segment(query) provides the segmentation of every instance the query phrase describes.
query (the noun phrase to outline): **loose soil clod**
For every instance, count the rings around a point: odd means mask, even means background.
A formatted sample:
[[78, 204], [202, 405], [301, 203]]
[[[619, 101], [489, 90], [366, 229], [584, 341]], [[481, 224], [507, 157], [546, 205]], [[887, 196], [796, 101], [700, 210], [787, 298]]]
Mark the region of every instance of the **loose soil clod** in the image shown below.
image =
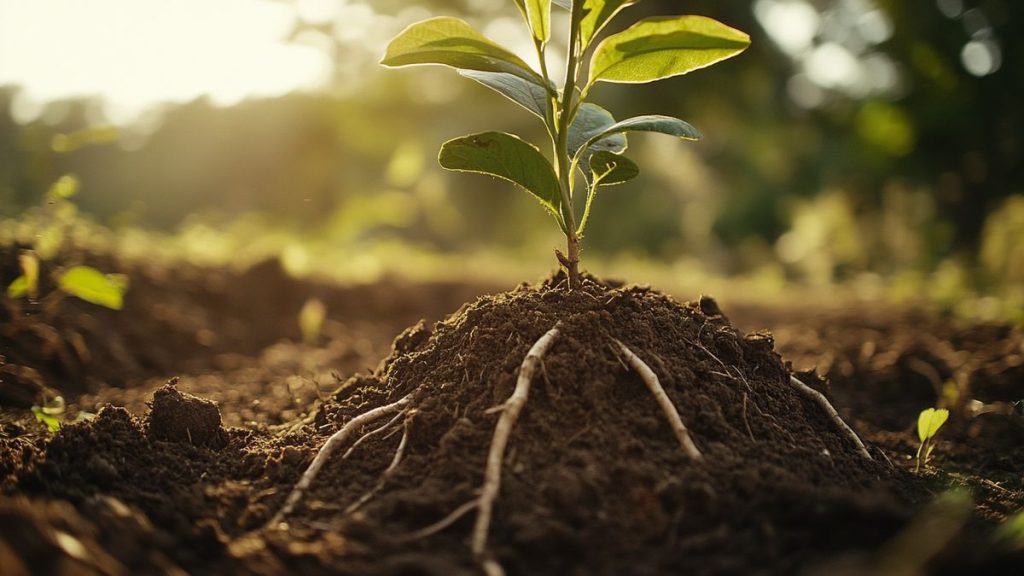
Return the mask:
[[172, 379], [167, 385], [155, 391], [146, 422], [148, 433], [153, 439], [175, 442], [187, 442], [196, 446], [215, 448], [223, 448], [227, 443], [227, 436], [221, 422], [221, 415], [216, 403], [179, 391], [175, 386], [177, 379]]

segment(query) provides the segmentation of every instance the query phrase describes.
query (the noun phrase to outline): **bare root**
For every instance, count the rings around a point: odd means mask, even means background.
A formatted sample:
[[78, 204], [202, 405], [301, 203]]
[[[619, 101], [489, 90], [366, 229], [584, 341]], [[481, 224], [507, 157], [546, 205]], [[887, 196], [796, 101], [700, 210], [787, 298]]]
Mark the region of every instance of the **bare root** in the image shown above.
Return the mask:
[[292, 512], [295, 506], [305, 493], [318, 473], [332, 453], [339, 447], [355, 432], [364, 426], [390, 414], [401, 411], [411, 402], [411, 395], [407, 395], [394, 403], [379, 407], [356, 416], [330, 437], [321, 448], [285, 501], [282, 507], [269, 522], [268, 526], [278, 525], [284, 517]]
[[869, 460], [873, 459], [866, 447], [857, 434], [848, 426], [825, 396], [816, 390], [808, 386], [791, 374], [790, 379], [791, 384], [804, 394], [809, 397], [821, 406], [832, 420], [850, 439], [856, 446], [860, 454]]
[[527, 400], [530, 386], [534, 373], [559, 333], [560, 322], [540, 338], [529, 350], [520, 368], [515, 389], [510, 397], [499, 407], [501, 414], [495, 428], [486, 463], [484, 482], [477, 503], [478, 512], [472, 535], [471, 546], [474, 556], [480, 561], [493, 569], [494, 562], [484, 558], [494, 504], [500, 489], [502, 466], [506, 447], [512, 430], [521, 411]]
[[658, 403], [668, 421], [684, 452], [691, 460], [698, 461], [704, 457], [694, 443], [675, 406], [668, 397], [657, 376], [650, 367], [622, 342], [616, 339], [619, 350], [625, 357], [627, 363], [641, 378]]
[[[403, 458], [408, 439], [410, 418], [407, 416], [402, 436], [395, 453], [392, 461], [382, 474], [376, 485], [369, 491], [345, 510], [346, 515], [353, 513], [367, 502], [381, 490], [397, 468]], [[404, 412], [398, 415], [404, 415]], [[391, 424], [389, 423], [385, 427]]]

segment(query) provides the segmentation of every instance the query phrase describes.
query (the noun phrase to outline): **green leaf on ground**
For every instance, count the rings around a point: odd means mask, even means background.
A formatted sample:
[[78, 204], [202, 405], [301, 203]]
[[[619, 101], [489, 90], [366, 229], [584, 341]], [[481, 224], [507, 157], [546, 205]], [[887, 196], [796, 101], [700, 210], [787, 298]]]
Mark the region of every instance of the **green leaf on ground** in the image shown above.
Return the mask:
[[494, 176], [516, 184], [536, 196], [545, 208], [551, 212], [560, 221], [560, 190], [558, 180], [550, 163], [535, 147], [513, 135], [499, 132], [486, 132], [453, 139], [443, 145], [439, 157], [440, 165], [449, 170], [484, 174]]
[[950, 412], [946, 409], [927, 408], [921, 412], [918, 419], [918, 433], [920, 441], [923, 442], [935, 436], [936, 433], [947, 420]]
[[120, 310], [123, 306], [123, 298], [127, 288], [127, 278], [121, 275], [106, 275], [96, 269], [86, 266], [76, 266], [65, 271], [58, 279], [58, 287], [65, 292], [88, 302], [116, 310]]
[[699, 16], [679, 16], [650, 18], [640, 21], [626, 30], [608, 37], [599, 44], [592, 57], [588, 85], [600, 81], [627, 83], [644, 83], [688, 73], [739, 54], [750, 45], [749, 35], [710, 18]]

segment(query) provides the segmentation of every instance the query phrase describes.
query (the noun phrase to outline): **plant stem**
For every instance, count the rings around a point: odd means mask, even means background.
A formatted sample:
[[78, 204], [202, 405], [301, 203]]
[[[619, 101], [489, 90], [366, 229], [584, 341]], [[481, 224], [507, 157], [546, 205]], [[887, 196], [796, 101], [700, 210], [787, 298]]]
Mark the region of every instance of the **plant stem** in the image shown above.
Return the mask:
[[[574, 24], [570, 29], [566, 74], [559, 109], [555, 158], [559, 176], [563, 217], [566, 223], [567, 255], [559, 260], [567, 271], [570, 290], [578, 288], [580, 284], [579, 263], [579, 238], [572, 198], [574, 173], [568, 149], [568, 135], [572, 120], [576, 110], [575, 93], [577, 78], [579, 73], [580, 47], [578, 25]], [[579, 3], [573, 3], [573, 22], [577, 22], [575, 11], [581, 9]]]

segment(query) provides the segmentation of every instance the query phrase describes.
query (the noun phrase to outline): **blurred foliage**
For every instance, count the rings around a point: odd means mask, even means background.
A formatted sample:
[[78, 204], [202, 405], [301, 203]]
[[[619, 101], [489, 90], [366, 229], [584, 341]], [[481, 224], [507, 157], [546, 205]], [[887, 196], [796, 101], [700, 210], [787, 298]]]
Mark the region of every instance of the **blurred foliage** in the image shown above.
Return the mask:
[[[585, 248], [594, 271], [613, 274], [626, 259], [702, 279], [729, 274], [759, 278], [772, 287], [796, 280], [818, 286], [843, 281], [866, 293], [905, 298], [926, 295], [961, 313], [1024, 317], [1024, 73], [1022, 39], [1015, 31], [1024, 21], [1024, 4], [1007, 0], [760, 0], [745, 2], [642, 0], [608, 31], [616, 31], [649, 14], [704, 14], [751, 33], [753, 45], [743, 56], [695, 75], [663, 81], [650, 91], [603, 85], [595, 96], [624, 117], [654, 112], [688, 119], [707, 136], [695, 145], [642, 137], [632, 138], [631, 153], [646, 168], [636, 181], [607, 192], [593, 213]], [[17, 219], [4, 225], [8, 239], [21, 238], [29, 221], [44, 227], [29, 233], [44, 236], [56, 218], [37, 206], [61, 174], [75, 174], [83, 189], [75, 201], [84, 216], [113, 228], [120, 243], [138, 235], [177, 231], [181, 241], [166, 245], [191, 253], [289, 251], [293, 265], [310, 259], [360, 269], [397, 246], [411, 247], [397, 267], [427, 266], [434, 254], [506, 254], [543, 273], [557, 240], [531, 201], [499, 182], [441, 173], [432, 151], [450, 137], [491, 127], [542, 140], [541, 125], [526, 112], [508, 111], [499, 97], [468, 81], [426, 73], [397, 74], [377, 68], [374, 38], [386, 39], [400, 26], [434, 13], [461, 16], [503, 42], [518, 24], [514, 3], [500, 0], [425, 0], [414, 6], [402, 0], [347, 1], [368, 29], [357, 39], [335, 20], [299, 22], [291, 37], [298, 42], [312, 34], [329, 39], [336, 72], [323, 90], [218, 107], [206, 98], [167, 108], [133, 125], [113, 127], [96, 99], [51, 102], [36, 119], [16, 119], [17, 87], [0, 88], [0, 215]], [[297, 236], [314, 247], [294, 249]], [[156, 250], [151, 242], [125, 251]]]

